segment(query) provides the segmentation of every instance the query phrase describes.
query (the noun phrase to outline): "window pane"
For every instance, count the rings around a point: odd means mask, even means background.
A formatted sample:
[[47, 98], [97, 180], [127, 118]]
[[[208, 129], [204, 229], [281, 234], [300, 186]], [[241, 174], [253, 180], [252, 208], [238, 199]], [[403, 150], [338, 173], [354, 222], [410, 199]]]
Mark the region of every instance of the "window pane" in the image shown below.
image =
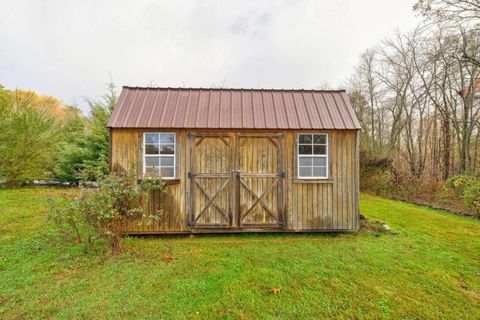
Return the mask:
[[299, 137], [299, 143], [302, 144], [311, 144], [312, 142], [312, 135], [302, 134], [300, 134]]
[[145, 157], [145, 165], [148, 166], [154, 166], [158, 167], [159, 165], [159, 158], [157, 157]]
[[315, 145], [314, 148], [314, 154], [317, 155], [326, 155], [326, 146], [324, 145]]
[[299, 160], [299, 166], [312, 166], [312, 157], [300, 157]]
[[326, 135], [322, 134], [317, 134], [315, 135], [314, 136], [314, 143], [317, 144], [326, 144]]
[[161, 166], [173, 166], [174, 164], [174, 158], [172, 157], [162, 157], [161, 156], [160, 161]]
[[318, 177], [325, 177], [327, 176], [326, 171], [326, 167], [313, 167], [313, 176]]
[[169, 144], [167, 145], [161, 145], [160, 152], [162, 154], [174, 154], [174, 146], [173, 144]]
[[299, 176], [302, 177], [311, 177], [312, 175], [312, 167], [299, 167]]
[[145, 145], [145, 154], [159, 154], [159, 150], [158, 145], [153, 145], [149, 144], [151, 145]]
[[[144, 141], [145, 159], [145, 173], [149, 175], [159, 175], [170, 178], [174, 178], [175, 164], [175, 160], [174, 156], [175, 152], [175, 133], [146, 133]], [[159, 155], [170, 155], [168, 156], [157, 156]]]
[[299, 154], [312, 154], [312, 145], [299, 145]]
[[154, 174], [158, 175], [159, 173], [159, 167], [148, 167], [147, 165], [145, 172], [148, 174]]
[[326, 157], [315, 157], [313, 160], [313, 166], [326, 166]]
[[174, 168], [172, 167], [162, 167], [161, 170], [161, 176], [164, 177], [174, 177]]
[[159, 142], [158, 138], [158, 134], [145, 134], [145, 143], [149, 143], [154, 144]]
[[172, 133], [161, 133], [160, 136], [160, 142], [163, 143], [174, 143], [174, 134]]

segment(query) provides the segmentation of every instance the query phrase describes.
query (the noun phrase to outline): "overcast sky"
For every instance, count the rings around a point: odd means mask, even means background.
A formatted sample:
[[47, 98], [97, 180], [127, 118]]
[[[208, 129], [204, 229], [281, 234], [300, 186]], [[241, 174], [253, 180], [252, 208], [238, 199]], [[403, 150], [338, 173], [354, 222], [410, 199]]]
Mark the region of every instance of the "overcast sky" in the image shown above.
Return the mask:
[[126, 1], [46, 1], [0, 0], [0, 83], [8, 88], [28, 89], [62, 98], [66, 103], [78, 105], [87, 111], [85, 97], [94, 98], [103, 94], [110, 72], [116, 85], [209, 87], [210, 86], [268, 88], [317, 88], [326, 84], [336, 88], [350, 74], [364, 50], [374, 45], [397, 28], [403, 31], [411, 30], [418, 21], [411, 9], [415, 1], [401, 0], [366, 0], [246, 1], [162, 1], [158, 0]]

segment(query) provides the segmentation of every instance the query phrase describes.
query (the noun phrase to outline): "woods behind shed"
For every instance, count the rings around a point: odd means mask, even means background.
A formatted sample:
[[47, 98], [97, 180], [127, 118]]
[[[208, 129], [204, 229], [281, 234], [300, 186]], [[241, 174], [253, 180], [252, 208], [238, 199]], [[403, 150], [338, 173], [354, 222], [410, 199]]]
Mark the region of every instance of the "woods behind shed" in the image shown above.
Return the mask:
[[359, 123], [344, 91], [308, 90], [148, 88], [124, 87], [108, 124], [111, 136], [110, 165], [112, 171], [121, 172], [136, 170], [140, 180], [154, 174], [161, 174], [168, 184], [167, 194], [152, 193], [145, 205], [146, 213], [156, 212], [160, 217], [153, 223], [130, 221], [123, 226], [126, 233], [172, 233], [282, 231], [345, 231], [358, 229], [359, 155]]

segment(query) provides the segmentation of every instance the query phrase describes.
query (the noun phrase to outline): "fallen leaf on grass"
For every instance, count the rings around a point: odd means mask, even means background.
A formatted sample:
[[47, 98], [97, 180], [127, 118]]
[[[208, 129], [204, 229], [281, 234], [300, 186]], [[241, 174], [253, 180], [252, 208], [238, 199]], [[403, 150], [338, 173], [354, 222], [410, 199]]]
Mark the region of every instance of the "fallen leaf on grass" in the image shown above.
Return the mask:
[[203, 253], [203, 250], [201, 249], [192, 249], [188, 252], [193, 256], [197, 256]]
[[268, 291], [272, 294], [279, 294], [281, 291], [281, 289], [279, 288], [272, 288]]
[[173, 256], [165, 255], [167, 256], [163, 256], [162, 260], [167, 263], [168, 263], [174, 260], [174, 257]]

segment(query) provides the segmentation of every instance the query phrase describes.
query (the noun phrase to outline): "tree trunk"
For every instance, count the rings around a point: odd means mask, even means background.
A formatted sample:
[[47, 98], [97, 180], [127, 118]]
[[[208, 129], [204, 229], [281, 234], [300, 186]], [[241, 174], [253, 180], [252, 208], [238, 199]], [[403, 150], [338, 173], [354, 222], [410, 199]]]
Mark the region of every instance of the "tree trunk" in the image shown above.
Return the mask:
[[442, 177], [443, 181], [445, 181], [449, 178], [450, 172], [450, 159], [451, 141], [450, 122], [448, 118], [449, 117], [444, 117], [443, 116], [441, 125], [442, 127], [442, 158], [443, 172]]
[[121, 240], [121, 234], [116, 232], [115, 233], [111, 239], [111, 250], [113, 254], [117, 254], [121, 252], [122, 251]]
[[475, 138], [474, 152], [473, 163], [473, 169], [472, 167], [473, 175], [475, 175], [476, 177], [477, 165], [478, 147], [478, 143], [479, 135], [478, 128], [477, 131]]

